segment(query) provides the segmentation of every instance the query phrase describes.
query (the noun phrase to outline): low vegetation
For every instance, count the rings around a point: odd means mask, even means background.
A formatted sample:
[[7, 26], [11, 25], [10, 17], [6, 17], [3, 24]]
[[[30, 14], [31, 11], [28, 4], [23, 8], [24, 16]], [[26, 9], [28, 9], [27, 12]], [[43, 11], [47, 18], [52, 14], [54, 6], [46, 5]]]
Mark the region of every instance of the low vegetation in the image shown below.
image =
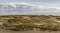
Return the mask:
[[45, 30], [56, 31], [60, 31], [60, 16], [49, 16], [39, 15], [41, 16], [35, 15], [12, 15], [8, 16], [0, 16], [0, 27], [4, 29], [16, 31], [20, 31], [33, 30], [35, 27], [37, 31], [37, 27], [39, 30]]

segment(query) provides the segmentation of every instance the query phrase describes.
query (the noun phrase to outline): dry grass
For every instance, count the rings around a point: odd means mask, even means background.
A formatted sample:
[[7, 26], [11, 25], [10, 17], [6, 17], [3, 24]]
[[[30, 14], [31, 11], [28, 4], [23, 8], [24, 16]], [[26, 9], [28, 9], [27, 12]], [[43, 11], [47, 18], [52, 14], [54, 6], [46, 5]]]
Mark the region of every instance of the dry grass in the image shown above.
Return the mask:
[[0, 23], [1, 27], [5, 28], [3, 29], [14, 30], [18, 30], [16, 31], [21, 30], [33, 30], [33, 28], [37, 28], [35, 29], [39, 28], [41, 30], [47, 30], [56, 31], [60, 31], [60, 16], [44, 16], [32, 15], [12, 15], [8, 16], [0, 16]]

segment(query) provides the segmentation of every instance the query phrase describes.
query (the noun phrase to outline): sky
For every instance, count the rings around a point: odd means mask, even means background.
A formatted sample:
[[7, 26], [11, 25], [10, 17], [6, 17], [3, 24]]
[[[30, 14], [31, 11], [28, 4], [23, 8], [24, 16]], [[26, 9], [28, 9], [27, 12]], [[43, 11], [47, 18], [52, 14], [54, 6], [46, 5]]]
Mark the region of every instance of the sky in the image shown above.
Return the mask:
[[54, 7], [52, 6], [58, 7], [59, 6], [60, 8], [60, 0], [0, 0], [0, 3], [21, 3], [19, 2], [25, 3], [29, 3], [37, 5], [42, 5], [47, 6], [51, 6]]
[[[55, 14], [59, 13], [58, 14], [60, 13], [60, 0], [0, 0], [0, 3], [4, 3], [5, 4], [10, 3], [8, 4], [12, 3], [10, 4], [15, 3], [19, 4], [18, 3], [26, 4], [34, 6], [35, 5], [37, 7], [42, 9], [43, 10], [46, 8], [51, 8], [56, 9], [58, 10], [54, 10], [53, 13]], [[48, 13], [46, 14], [49, 14], [49, 10]], [[43, 14], [45, 12], [44, 10]], [[18, 11], [17, 12], [18, 14]], [[15, 11], [15, 13], [16, 13], [16, 12]], [[27, 13], [27, 12], [26, 11], [26, 13]], [[33, 13], [33, 12], [32, 11], [32, 13]], [[41, 13], [41, 12], [40, 11], [40, 13]], [[50, 13], [51, 15], [51, 12]], [[55, 12], [56, 13], [54, 13], [54, 12]]]
[[29, 2], [33, 3], [34, 2], [45, 3], [60, 3], [60, 0], [0, 0], [0, 3], [5, 3], [16, 2]]
[[44, 5], [48, 5], [59, 6], [60, 8], [60, 0], [0, 0], [0, 3], [18, 3], [23, 2], [36, 4], [41, 5], [41, 4]]

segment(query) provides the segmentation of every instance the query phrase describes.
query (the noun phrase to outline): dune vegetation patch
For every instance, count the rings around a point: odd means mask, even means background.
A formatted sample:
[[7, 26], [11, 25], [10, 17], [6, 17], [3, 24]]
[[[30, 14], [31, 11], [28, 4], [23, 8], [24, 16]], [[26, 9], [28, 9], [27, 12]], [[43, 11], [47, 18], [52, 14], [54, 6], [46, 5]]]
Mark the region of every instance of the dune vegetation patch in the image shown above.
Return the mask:
[[17, 31], [21, 31], [32, 30], [36, 29], [37, 30], [45, 30], [56, 31], [60, 31], [60, 16], [49, 16], [39, 15], [41, 16], [35, 15], [9, 15], [7, 16], [0, 16], [0, 27], [7, 30]]

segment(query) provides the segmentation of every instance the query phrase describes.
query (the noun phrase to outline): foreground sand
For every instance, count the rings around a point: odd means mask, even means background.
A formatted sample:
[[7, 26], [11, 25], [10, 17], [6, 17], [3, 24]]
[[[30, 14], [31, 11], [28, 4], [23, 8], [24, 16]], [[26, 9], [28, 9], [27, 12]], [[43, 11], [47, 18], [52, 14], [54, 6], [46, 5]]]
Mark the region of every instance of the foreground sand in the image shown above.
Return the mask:
[[[8, 30], [0, 29], [0, 33], [49, 33], [49, 32], [45, 31], [38, 31], [34, 30], [28, 31], [14, 31]], [[54, 32], [56, 31], [53, 31], [51, 32], [50, 33], [60, 33], [60, 31]]]

